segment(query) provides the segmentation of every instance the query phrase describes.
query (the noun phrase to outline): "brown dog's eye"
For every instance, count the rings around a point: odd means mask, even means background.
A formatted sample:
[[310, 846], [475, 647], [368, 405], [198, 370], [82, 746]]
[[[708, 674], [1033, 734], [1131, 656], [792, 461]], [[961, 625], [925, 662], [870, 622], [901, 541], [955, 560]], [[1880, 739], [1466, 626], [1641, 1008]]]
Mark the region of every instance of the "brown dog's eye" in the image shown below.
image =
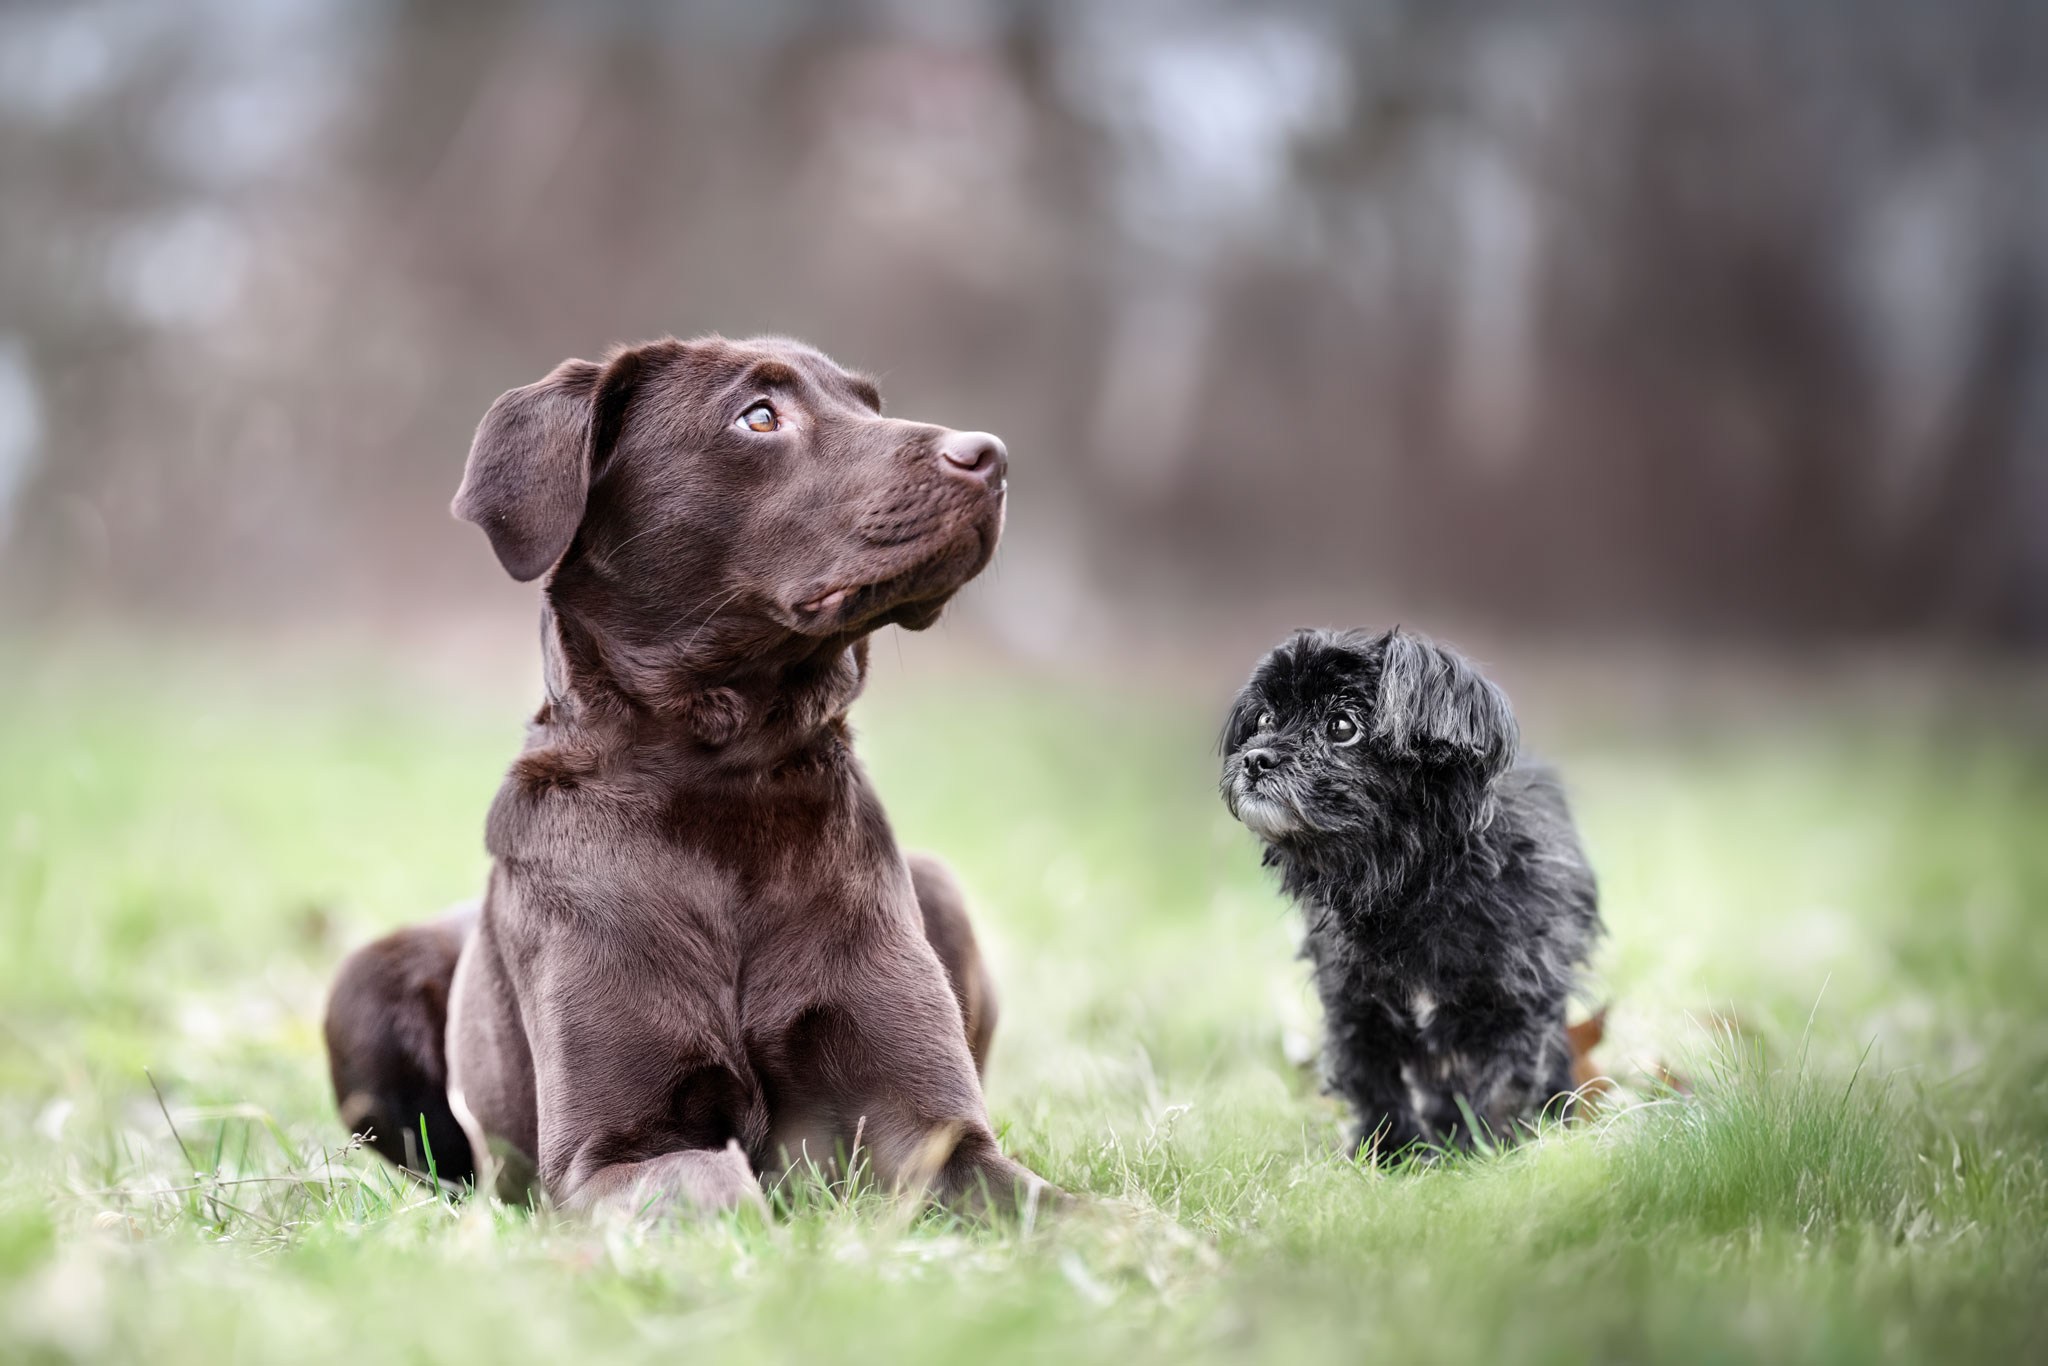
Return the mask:
[[752, 406], [741, 415], [740, 421], [751, 430], [757, 432], [771, 432], [777, 430], [780, 424], [778, 416], [772, 406], [765, 402], [760, 402]]
[[1347, 746], [1357, 741], [1361, 732], [1354, 718], [1347, 714], [1341, 714], [1330, 719], [1326, 727], [1326, 732], [1331, 742], [1338, 747]]
[[1275, 715], [1270, 711], [1262, 711], [1258, 716], [1256, 722], [1256, 728], [1258, 732], [1264, 732], [1272, 730], [1275, 725]]

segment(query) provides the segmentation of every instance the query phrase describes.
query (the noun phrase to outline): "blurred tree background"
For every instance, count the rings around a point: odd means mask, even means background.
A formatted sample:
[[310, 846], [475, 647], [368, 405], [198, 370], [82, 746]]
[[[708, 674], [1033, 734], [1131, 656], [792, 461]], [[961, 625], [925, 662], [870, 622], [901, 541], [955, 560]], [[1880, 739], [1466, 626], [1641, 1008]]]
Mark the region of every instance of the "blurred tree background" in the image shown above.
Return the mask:
[[[0, 1360], [945, 1362], [2048, 1361], [2048, 383], [2048, 3], [2036, 0], [1247, 0], [0, 0]], [[447, 510], [477, 421], [499, 392], [624, 340], [708, 332], [797, 334], [880, 378], [892, 412], [1002, 433], [1013, 455], [1010, 524], [997, 560], [928, 636], [883, 635], [854, 724], [899, 836], [959, 869], [1003, 997], [988, 1100], [1007, 1149], [1104, 1208], [1019, 1231], [966, 1234], [874, 1199], [825, 1197], [759, 1229], [726, 1222], [631, 1234], [425, 1197], [341, 1142], [321, 1051], [322, 998], [346, 949], [485, 886], [482, 816], [537, 691], [534, 599]], [[1655, 1100], [1503, 1155], [1393, 1175], [1353, 1167], [1313, 1072], [1319, 1021], [1286, 906], [1213, 791], [1215, 722], [1255, 655], [1291, 625], [1398, 620], [1456, 641], [1509, 687], [1532, 749], [1561, 761], [1599, 875], [1610, 933], [1586, 996], [1612, 1005], [1599, 1063]], [[1666, 1065], [1698, 1086], [1683, 1100], [1646, 1082]]]
[[997, 577], [966, 616], [1019, 653], [1054, 657], [1164, 623], [1232, 621], [1316, 588], [1350, 607], [1555, 629], [1757, 640], [1936, 640], [2005, 648], [2048, 636], [2048, 8], [2023, 0], [1733, 0], [1721, 4], [923, 0], [465, 4], [439, 0], [85, 0], [0, 13], [0, 499], [7, 610], [21, 620], [434, 621], [507, 596], [479, 542], [445, 516], [473, 425], [493, 397], [570, 355], [665, 332], [793, 332], [882, 377], [894, 411], [1004, 433], [1019, 465], [1010, 536]]

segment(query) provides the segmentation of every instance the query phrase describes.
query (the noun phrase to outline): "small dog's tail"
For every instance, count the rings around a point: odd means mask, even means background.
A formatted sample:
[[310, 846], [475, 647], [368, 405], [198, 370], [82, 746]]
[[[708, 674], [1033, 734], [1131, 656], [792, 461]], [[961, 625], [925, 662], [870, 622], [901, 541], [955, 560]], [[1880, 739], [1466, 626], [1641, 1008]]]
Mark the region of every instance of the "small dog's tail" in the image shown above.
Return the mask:
[[1583, 1089], [1590, 1084], [1603, 1079], [1601, 1071], [1591, 1060], [1591, 1053], [1604, 1039], [1608, 1007], [1604, 1004], [1598, 1011], [1579, 1023], [1567, 1026], [1566, 1031], [1572, 1054], [1572, 1079], [1575, 1087]]
[[1604, 1004], [1588, 1018], [1565, 1028], [1571, 1056], [1572, 1103], [1566, 1112], [1570, 1116], [1583, 1118], [1590, 1116], [1600, 1099], [1615, 1089], [1615, 1082], [1591, 1057], [1592, 1052], [1604, 1041], [1608, 1006]]
[[[1571, 1075], [1576, 1103], [1570, 1113], [1589, 1118], [1604, 1100], [1618, 1091], [1621, 1084], [1612, 1072], [1592, 1060], [1591, 1053], [1604, 1042], [1609, 1007], [1604, 1004], [1593, 1015], [1566, 1028], [1572, 1058]], [[1628, 1073], [1622, 1077], [1632, 1091], [1692, 1094], [1692, 1083], [1663, 1061], [1654, 1061], [1645, 1071]], [[1709, 1017], [1715, 1028], [1738, 1038], [1742, 1032], [1740, 1024], [1732, 1015], [1713, 1013]]]

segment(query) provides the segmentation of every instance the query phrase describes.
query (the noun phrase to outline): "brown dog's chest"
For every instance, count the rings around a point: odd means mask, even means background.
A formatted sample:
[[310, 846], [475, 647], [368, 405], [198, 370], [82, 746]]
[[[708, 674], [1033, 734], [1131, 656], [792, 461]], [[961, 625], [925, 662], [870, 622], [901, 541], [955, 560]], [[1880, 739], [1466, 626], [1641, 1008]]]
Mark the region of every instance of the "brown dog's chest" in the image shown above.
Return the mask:
[[742, 802], [674, 799], [653, 819], [554, 791], [537, 801], [501, 803], [525, 853], [501, 859], [486, 920], [530, 1038], [578, 1040], [553, 1061], [534, 1048], [536, 1072], [558, 1065], [580, 1070], [606, 1110], [620, 1115], [614, 1158], [737, 1140], [758, 1168], [778, 1166], [782, 1152], [829, 1151], [849, 1140], [861, 1121], [838, 1097], [839, 1081], [863, 1063], [865, 1016], [906, 1003], [958, 1026], [942, 970], [926, 941], [909, 873], [884, 823], [857, 788], [837, 811], [816, 802], [767, 814]]
[[846, 830], [813, 827], [796, 837], [780, 831], [745, 860], [731, 856], [737, 840], [714, 846], [667, 829], [621, 832], [594, 848], [595, 857], [552, 867], [521, 859], [506, 866], [526, 936], [553, 952], [631, 964], [637, 993], [700, 1001], [742, 1029], [800, 1012], [820, 991], [828, 992], [852, 964], [901, 951], [905, 943], [921, 939], [914, 892], [895, 846], [873, 847]]

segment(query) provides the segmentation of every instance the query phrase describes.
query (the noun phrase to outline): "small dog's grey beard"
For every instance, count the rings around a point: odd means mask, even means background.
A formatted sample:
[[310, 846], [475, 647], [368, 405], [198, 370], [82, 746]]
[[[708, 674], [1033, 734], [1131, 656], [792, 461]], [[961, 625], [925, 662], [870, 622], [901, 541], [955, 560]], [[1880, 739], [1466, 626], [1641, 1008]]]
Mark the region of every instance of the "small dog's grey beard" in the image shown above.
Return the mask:
[[1234, 815], [1252, 832], [1268, 842], [1278, 841], [1302, 830], [1305, 826], [1299, 814], [1287, 806], [1257, 794], [1234, 795], [1231, 805]]
[[1287, 783], [1274, 781], [1271, 776], [1257, 788], [1247, 782], [1241, 769], [1233, 764], [1224, 787], [1226, 802], [1232, 814], [1258, 837], [1270, 843], [1312, 831], [1317, 827], [1304, 810], [1299, 794]]

